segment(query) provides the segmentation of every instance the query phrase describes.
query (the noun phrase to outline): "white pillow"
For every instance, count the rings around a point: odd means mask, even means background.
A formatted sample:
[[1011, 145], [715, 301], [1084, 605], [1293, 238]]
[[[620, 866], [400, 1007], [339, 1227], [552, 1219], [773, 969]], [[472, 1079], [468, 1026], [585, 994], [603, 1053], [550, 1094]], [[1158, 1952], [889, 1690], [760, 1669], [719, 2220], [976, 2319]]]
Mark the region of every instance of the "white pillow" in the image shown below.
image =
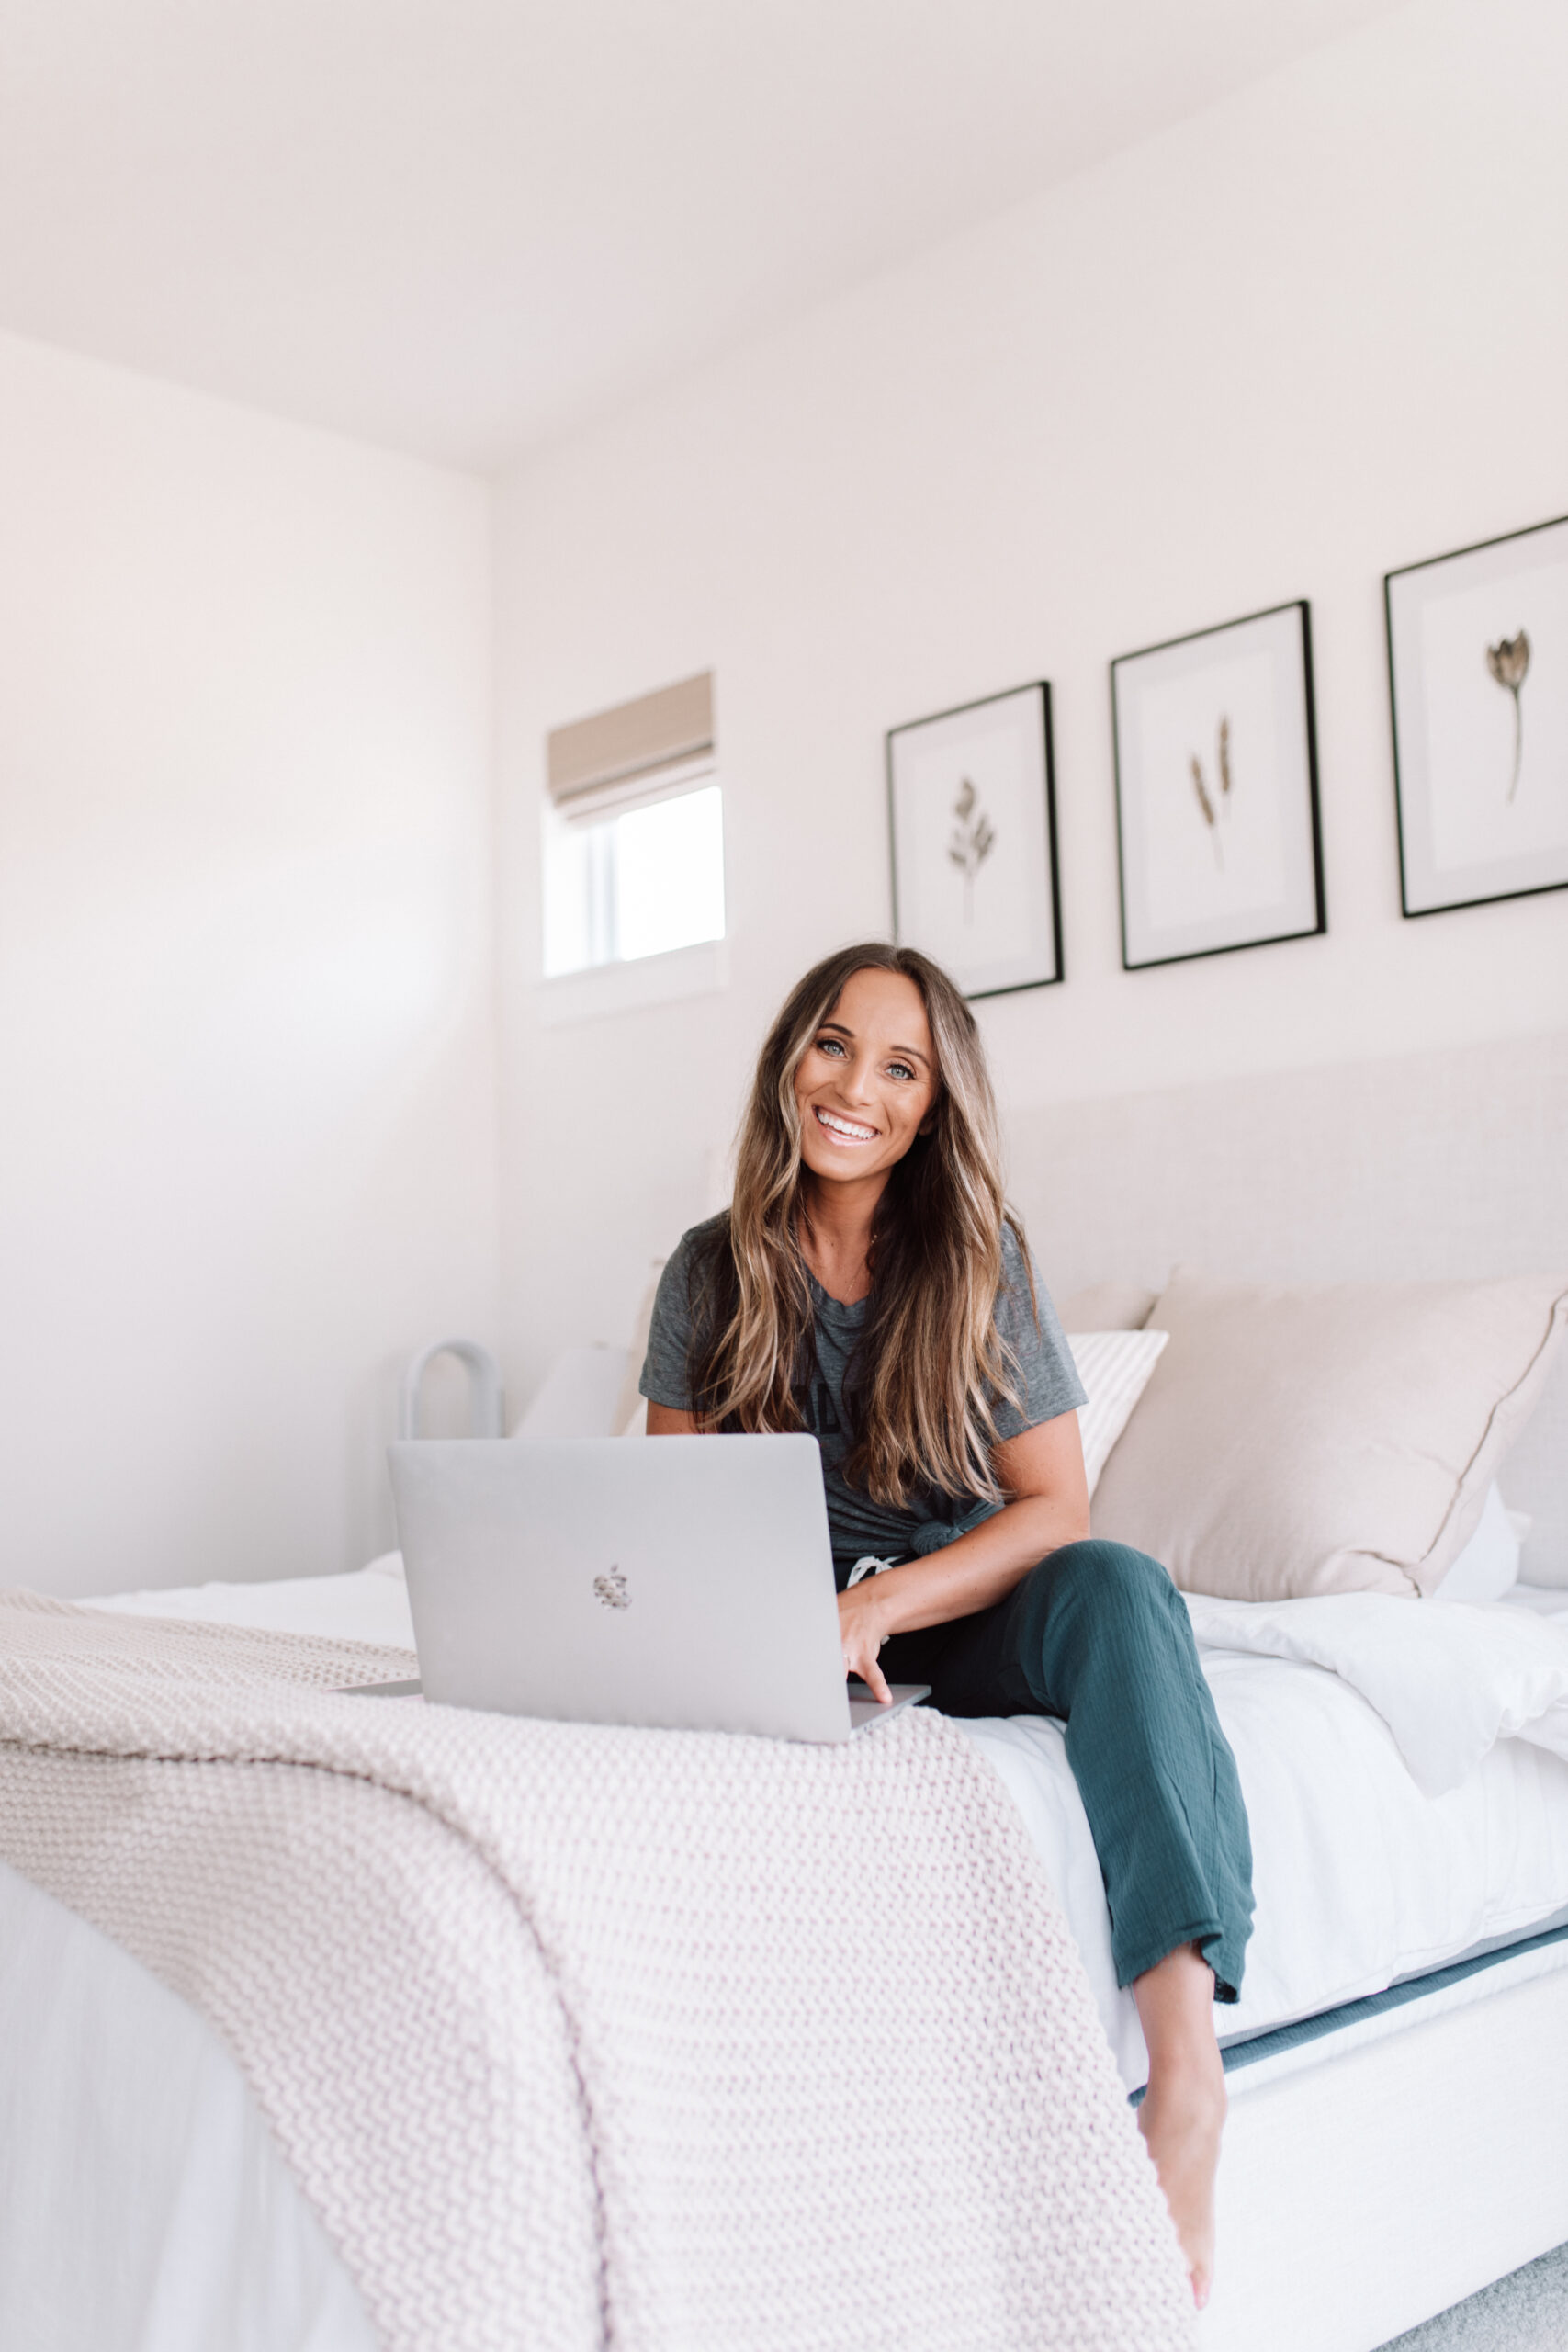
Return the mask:
[[641, 1396], [638, 1385], [647, 1353], [659, 1283], [666, 1260], [659, 1257], [651, 1261], [650, 1278], [637, 1314], [612, 1424], [613, 1430], [623, 1436], [646, 1434], [646, 1400]]
[[1436, 1597], [1450, 1601], [1488, 1602], [1499, 1600], [1517, 1582], [1522, 1537], [1514, 1514], [1508, 1512], [1495, 1480], [1489, 1487], [1477, 1528], [1438, 1583]]
[[1067, 1334], [1067, 1342], [1088, 1397], [1078, 1414], [1089, 1494], [1092, 1497], [1106, 1461], [1126, 1426], [1169, 1338], [1164, 1329], [1115, 1329]]
[[570, 1348], [558, 1357], [536, 1395], [510, 1433], [513, 1438], [547, 1439], [585, 1439], [615, 1434], [619, 1427], [620, 1395], [625, 1384], [624, 1351], [596, 1344]]

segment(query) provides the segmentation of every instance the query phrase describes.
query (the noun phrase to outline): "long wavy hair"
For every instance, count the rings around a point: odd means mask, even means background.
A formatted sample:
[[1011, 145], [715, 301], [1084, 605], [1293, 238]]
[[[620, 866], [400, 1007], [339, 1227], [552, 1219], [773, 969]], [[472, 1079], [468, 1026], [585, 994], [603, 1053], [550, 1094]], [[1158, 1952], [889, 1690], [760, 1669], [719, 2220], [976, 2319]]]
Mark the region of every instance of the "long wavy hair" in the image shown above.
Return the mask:
[[800, 1231], [807, 1212], [795, 1071], [853, 974], [869, 968], [905, 976], [920, 990], [935, 1053], [937, 1087], [926, 1128], [891, 1171], [873, 1221], [868, 1311], [845, 1384], [852, 1442], [843, 1476], [883, 1505], [904, 1507], [919, 1488], [1000, 1499], [991, 1457], [997, 1400], [1017, 1396], [1017, 1367], [996, 1328], [1004, 1221], [1012, 1221], [1004, 1200], [994, 1098], [976, 1024], [957, 987], [939, 967], [916, 950], [874, 942], [843, 948], [814, 966], [792, 990], [763, 1045], [739, 1135], [732, 1207], [710, 1226], [693, 1268], [692, 1392], [699, 1428], [778, 1432], [802, 1427], [801, 1394], [814, 1366], [814, 1317]]

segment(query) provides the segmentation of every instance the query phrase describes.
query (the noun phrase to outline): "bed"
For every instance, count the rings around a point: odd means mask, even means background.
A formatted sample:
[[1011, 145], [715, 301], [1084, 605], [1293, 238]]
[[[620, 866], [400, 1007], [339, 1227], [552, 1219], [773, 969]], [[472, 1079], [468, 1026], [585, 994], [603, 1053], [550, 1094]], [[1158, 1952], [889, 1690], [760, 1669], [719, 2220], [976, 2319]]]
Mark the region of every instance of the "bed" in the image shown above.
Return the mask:
[[[1540, 1739], [1568, 1748], [1568, 1617], [1556, 1625], [1517, 1605], [1445, 1612], [1467, 1623], [1466, 1649], [1527, 1630], [1559, 1657], [1560, 1722], [1547, 1707], [1528, 1737], [1497, 1738], [1472, 1766], [1466, 1752], [1422, 1762], [1427, 1777], [1458, 1770], [1459, 1782], [1436, 1799], [1422, 1792], [1390, 1724], [1355, 1685], [1373, 1679], [1348, 1639], [1339, 1673], [1269, 1652], [1268, 1633], [1233, 1605], [1192, 1603], [1206, 1672], [1243, 1778], [1258, 1857], [1258, 1917], [1244, 2001], [1226, 2019], [1232, 2110], [1222, 2172], [1220, 2280], [1201, 2342], [1360, 2352], [1568, 2234], [1568, 2138], [1554, 2102], [1538, 2096], [1568, 2052], [1568, 1762]], [[0, 2338], [46, 2347], [91, 2340], [97, 2352], [177, 2352], [218, 2343], [271, 2352], [368, 2352], [375, 2340], [347, 2272], [276, 2151], [237, 2068], [207, 2026], [118, 1948], [9, 1870], [0, 1871], [0, 2046], [5, 2052], [8, 2211], [17, 2221], [0, 2263]], [[1123, 2081], [1135, 2093], [1145, 2067], [1134, 2007], [1113, 1985], [1103, 1890], [1058, 1725], [1022, 1719], [965, 1727], [1010, 1790], [1065, 1907]], [[412, 1639], [399, 1559], [393, 1555], [350, 1577], [111, 1597], [104, 1609], [400, 1645]], [[1415, 1691], [1444, 1670], [1437, 1652], [1413, 1663]]]
[[[1568, 1605], [1568, 1379], [1560, 1374], [1511, 1459], [1506, 1490], [1535, 1520], [1525, 1588], [1475, 1617], [1486, 1632], [1389, 1681], [1373, 1656], [1299, 1655], [1266, 1617], [1193, 1604], [1205, 1670], [1236, 1754], [1254, 1828], [1259, 1909], [1243, 2005], [1225, 2018], [1231, 2107], [1220, 2177], [1217, 2290], [1199, 2332], [1204, 2352], [1365, 2352], [1568, 2237], [1568, 2115], [1554, 2093], [1568, 2064], [1568, 1766], [1550, 1720], [1561, 1699], [1540, 1679], [1528, 1703], [1504, 1687], [1532, 1627], [1537, 1663], [1556, 1673]], [[10, 1871], [0, 1870], [0, 2182], [17, 2224], [0, 2245], [0, 2338], [49, 2351], [182, 2352], [220, 2343], [254, 2352], [367, 2352], [376, 2340], [348, 2270], [282, 2161], [236, 2064], [208, 2026], [114, 1944]], [[1568, 1044], [1548, 1037], [1346, 1072], [1320, 1071], [1028, 1117], [1014, 1124], [1032, 1229], [1072, 1238], [1050, 1265], [1058, 1295], [1112, 1270], [1156, 1286], [1173, 1258], [1202, 1256], [1261, 1278], [1507, 1273], [1568, 1261], [1560, 1169], [1568, 1154]], [[1103, 1894], [1057, 1732], [1049, 1724], [998, 1722], [966, 1733], [1005, 1785], [1064, 1905], [1108, 2041], [1131, 2095], [1144, 2064], [1134, 2013], [1111, 1982]], [[406, 1638], [406, 1601], [391, 1558], [345, 1577], [111, 1598], [110, 1611], [339, 1635], [394, 1646]], [[1427, 1735], [1460, 1717], [1491, 1730], [1449, 1787]], [[1436, 1629], [1462, 1621], [1438, 1604], [1410, 1613]], [[1157, 1168], [1157, 1198], [1128, 1174]]]

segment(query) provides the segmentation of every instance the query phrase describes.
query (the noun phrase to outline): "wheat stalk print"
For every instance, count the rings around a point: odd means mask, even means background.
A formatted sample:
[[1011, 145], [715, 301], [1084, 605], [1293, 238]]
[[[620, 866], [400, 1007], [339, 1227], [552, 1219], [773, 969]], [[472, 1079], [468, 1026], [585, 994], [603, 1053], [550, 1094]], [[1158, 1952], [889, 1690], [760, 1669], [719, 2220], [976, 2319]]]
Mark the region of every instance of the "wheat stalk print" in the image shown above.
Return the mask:
[[1232, 791], [1232, 775], [1230, 762], [1230, 728], [1228, 716], [1221, 714], [1217, 730], [1217, 795], [1212, 796], [1206, 782], [1201, 760], [1195, 752], [1190, 758], [1190, 772], [1200, 808], [1213, 845], [1219, 872], [1224, 872], [1224, 848], [1220, 830], [1220, 817], [1228, 814]]
[[963, 778], [953, 812], [956, 821], [948, 850], [949, 861], [962, 872], [964, 878], [965, 924], [973, 923], [974, 884], [980, 868], [995, 845], [995, 831], [978, 802], [978, 795], [971, 779]]
[[1502, 639], [1496, 645], [1486, 647], [1486, 665], [1493, 679], [1510, 692], [1514, 702], [1515, 728], [1514, 761], [1506, 799], [1512, 804], [1516, 795], [1522, 755], [1522, 714], [1521, 689], [1529, 670], [1531, 648], [1527, 631], [1521, 627], [1513, 639]]

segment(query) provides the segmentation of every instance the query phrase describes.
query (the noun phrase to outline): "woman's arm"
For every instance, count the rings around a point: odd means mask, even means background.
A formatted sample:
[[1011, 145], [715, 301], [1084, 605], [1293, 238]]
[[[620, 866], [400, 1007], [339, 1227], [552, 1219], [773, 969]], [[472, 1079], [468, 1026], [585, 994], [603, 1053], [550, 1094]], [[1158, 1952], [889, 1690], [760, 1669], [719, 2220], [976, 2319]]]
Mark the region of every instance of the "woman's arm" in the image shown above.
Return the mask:
[[669, 1434], [688, 1435], [698, 1433], [694, 1416], [688, 1411], [671, 1408], [649, 1400], [647, 1411], [647, 1435], [653, 1436]]
[[896, 1633], [920, 1629], [978, 1612], [1004, 1598], [1029, 1569], [1052, 1551], [1089, 1536], [1089, 1503], [1077, 1412], [1069, 1410], [997, 1446], [992, 1460], [999, 1482], [1010, 1499], [980, 1526], [928, 1556], [869, 1577], [838, 1598], [846, 1668], [863, 1679], [880, 1701], [889, 1694], [876, 1657], [882, 1641]]
[[[838, 1598], [846, 1671], [858, 1675], [879, 1700], [889, 1694], [876, 1657], [882, 1641], [894, 1633], [919, 1629], [975, 1613], [1002, 1599], [1032, 1566], [1052, 1551], [1087, 1536], [1090, 1529], [1088, 1497], [1077, 1413], [1071, 1410], [1029, 1430], [996, 1448], [992, 1464], [1010, 1501], [980, 1526], [932, 1555], [868, 1577]], [[649, 1436], [697, 1433], [693, 1414], [649, 1401], [646, 1424]]]

